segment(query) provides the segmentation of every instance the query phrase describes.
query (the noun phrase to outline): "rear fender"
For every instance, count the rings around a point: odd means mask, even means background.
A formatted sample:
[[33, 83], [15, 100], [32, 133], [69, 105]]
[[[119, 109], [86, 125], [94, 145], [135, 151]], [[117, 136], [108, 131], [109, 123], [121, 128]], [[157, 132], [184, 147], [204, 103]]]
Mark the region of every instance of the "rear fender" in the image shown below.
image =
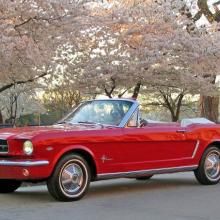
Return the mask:
[[202, 156], [204, 152], [208, 147], [212, 145], [212, 146], [214, 145], [220, 149], [220, 139], [212, 139], [211, 141], [207, 141], [203, 142], [205, 141], [200, 141], [200, 143], [198, 151], [196, 155], [195, 160], [196, 158], [198, 163], [202, 157]]

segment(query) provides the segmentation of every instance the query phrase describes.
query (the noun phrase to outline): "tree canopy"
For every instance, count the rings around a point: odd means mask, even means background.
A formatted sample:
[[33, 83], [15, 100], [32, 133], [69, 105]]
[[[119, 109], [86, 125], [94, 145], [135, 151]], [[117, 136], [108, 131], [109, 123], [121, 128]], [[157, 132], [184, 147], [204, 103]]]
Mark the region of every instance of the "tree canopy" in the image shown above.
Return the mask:
[[[196, 94], [213, 96], [218, 93], [217, 87], [214, 83], [219, 70], [220, 63], [219, 0], [210, 6], [207, 0], [190, 1], [178, 0], [123, 0], [119, 1], [113, 0], [76, 1], [40, 0], [0, 0], [0, 30], [1, 34], [0, 47], [0, 93], [17, 85], [30, 84], [34, 88], [48, 88], [47, 92], [55, 91], [62, 85], [84, 94], [89, 94], [95, 97], [98, 94], [104, 94], [110, 97], [116, 96], [121, 97], [128, 92], [135, 99], [141, 91], [159, 94], [165, 105], [169, 110], [174, 120], [178, 119], [182, 101], [186, 94]], [[207, 19], [209, 25], [200, 25], [196, 22]]]

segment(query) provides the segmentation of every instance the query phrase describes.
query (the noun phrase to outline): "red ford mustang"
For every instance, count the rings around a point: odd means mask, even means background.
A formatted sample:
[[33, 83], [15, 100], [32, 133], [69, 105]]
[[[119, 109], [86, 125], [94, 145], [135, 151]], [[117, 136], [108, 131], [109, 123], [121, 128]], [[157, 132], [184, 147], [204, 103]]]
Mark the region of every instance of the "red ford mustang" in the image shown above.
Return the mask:
[[137, 101], [122, 99], [110, 99], [106, 100], [93, 100], [84, 102], [75, 109], [72, 113], [55, 125], [46, 127], [31, 127], [11, 129], [2, 129], [0, 132], [0, 193], [9, 193], [15, 191], [24, 181], [29, 182], [35, 182], [46, 181], [50, 193], [56, 200], [69, 201], [78, 200], [84, 196], [88, 189], [91, 181], [124, 177], [135, 178], [139, 180], [145, 180], [157, 174], [186, 171], [194, 171], [197, 180], [202, 184], [215, 184], [219, 182], [220, 178], [220, 126], [203, 119], [186, 119], [180, 123], [149, 123], [140, 120], [139, 105]]

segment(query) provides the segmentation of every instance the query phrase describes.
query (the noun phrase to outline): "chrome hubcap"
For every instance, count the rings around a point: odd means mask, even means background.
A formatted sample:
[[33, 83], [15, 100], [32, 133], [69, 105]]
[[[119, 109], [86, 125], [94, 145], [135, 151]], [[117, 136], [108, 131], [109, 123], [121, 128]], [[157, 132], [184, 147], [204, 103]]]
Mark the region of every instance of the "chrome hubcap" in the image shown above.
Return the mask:
[[206, 158], [205, 163], [205, 170], [206, 174], [209, 179], [214, 180], [218, 179], [220, 176], [220, 153], [217, 151], [214, 151], [210, 152]]
[[82, 168], [79, 165], [75, 163], [70, 163], [72, 164], [68, 164], [63, 170], [60, 178], [62, 186], [65, 192], [69, 193], [67, 194], [72, 194], [78, 192], [80, 188], [81, 188], [83, 184], [83, 180], [84, 176]]

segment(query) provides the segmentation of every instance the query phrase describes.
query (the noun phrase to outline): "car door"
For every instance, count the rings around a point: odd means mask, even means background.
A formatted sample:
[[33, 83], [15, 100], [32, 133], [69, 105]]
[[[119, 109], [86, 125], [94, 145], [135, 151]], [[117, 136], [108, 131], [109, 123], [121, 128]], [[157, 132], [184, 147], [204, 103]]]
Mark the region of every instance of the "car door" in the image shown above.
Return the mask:
[[[115, 128], [108, 130], [103, 130], [101, 135], [105, 137], [105, 144], [101, 143], [96, 143], [96, 153], [98, 158], [100, 173], [124, 173], [134, 171], [157, 169], [181, 167], [187, 166], [193, 163], [193, 156], [198, 144], [197, 140], [191, 135], [189, 136], [186, 128], [181, 128], [178, 123], [149, 124], [144, 127], [140, 127], [138, 121], [138, 110], [137, 110], [124, 128]], [[98, 140], [95, 137], [93, 139]]]
[[131, 170], [151, 169], [162, 168], [180, 166], [187, 166], [192, 160], [194, 152], [197, 146], [197, 140], [193, 139], [188, 139], [186, 133], [186, 128], [181, 128], [179, 124], [175, 123], [165, 123], [163, 124], [149, 124], [144, 127], [126, 127], [122, 129], [122, 135], [123, 143], [120, 144], [120, 150], [122, 153], [118, 159], [118, 160], [125, 164], [126, 167]]

